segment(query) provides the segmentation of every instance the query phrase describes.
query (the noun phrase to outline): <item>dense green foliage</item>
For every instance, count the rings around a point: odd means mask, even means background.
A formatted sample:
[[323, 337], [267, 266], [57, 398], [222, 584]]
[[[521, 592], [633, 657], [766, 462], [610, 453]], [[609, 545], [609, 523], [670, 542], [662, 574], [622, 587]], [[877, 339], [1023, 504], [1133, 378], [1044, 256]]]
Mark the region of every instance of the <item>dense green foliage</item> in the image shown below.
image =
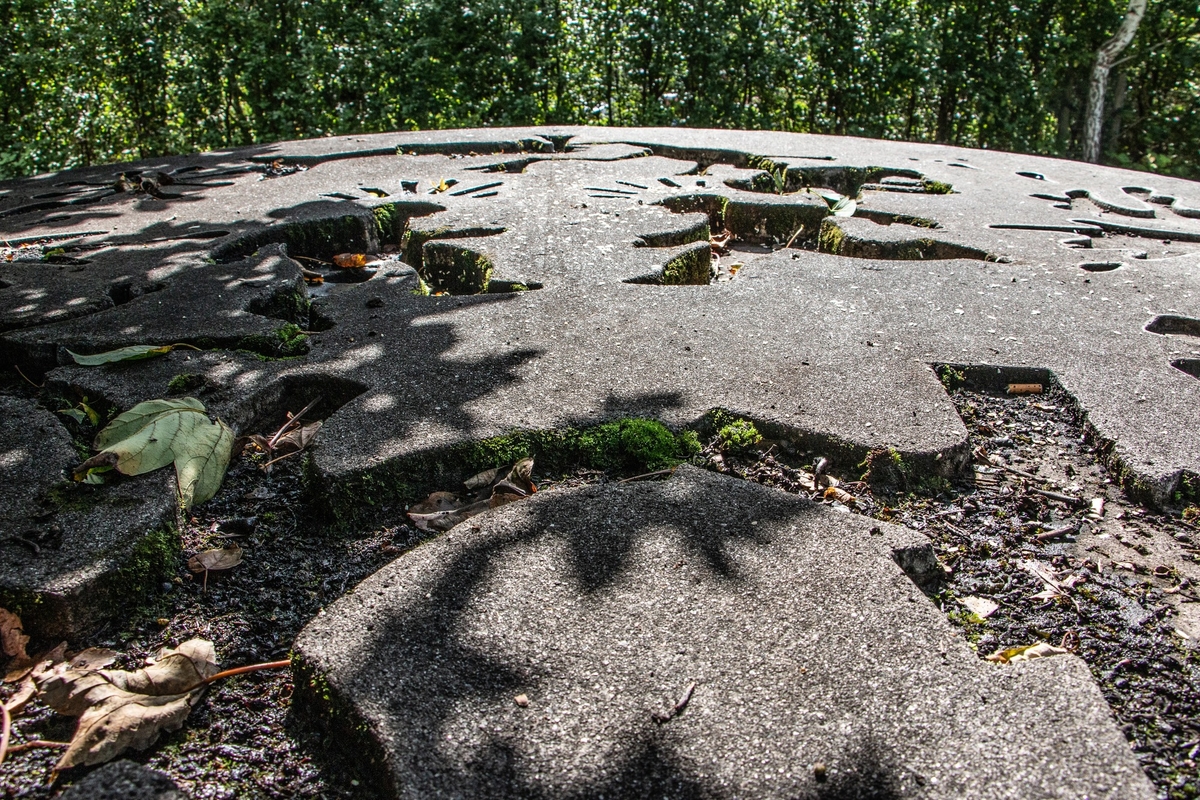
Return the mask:
[[[1119, 0], [484, 0], [0, 0], [0, 175], [21, 174], [106, 160], [338, 133], [475, 125], [581, 123], [767, 128], [889, 137], [1063, 155], [1078, 154], [1088, 72], [1096, 49], [1115, 29], [1126, 4]], [[1152, 0], [1139, 34], [1113, 75], [1105, 147], [1108, 161], [1188, 175], [1200, 175], [1200, 119], [1193, 109], [1200, 94], [1200, 6], [1196, 0]]]

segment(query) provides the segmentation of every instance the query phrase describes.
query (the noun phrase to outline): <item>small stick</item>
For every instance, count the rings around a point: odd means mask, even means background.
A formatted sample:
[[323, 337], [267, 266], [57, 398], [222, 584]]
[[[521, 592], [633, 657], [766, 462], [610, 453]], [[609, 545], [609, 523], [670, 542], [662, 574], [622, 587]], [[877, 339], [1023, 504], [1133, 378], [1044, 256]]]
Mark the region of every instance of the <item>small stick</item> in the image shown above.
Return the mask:
[[297, 450], [288, 453], [282, 456], [280, 456], [262, 464], [260, 468], [265, 470], [274, 464], [278, 462], [303, 452], [302, 450]]
[[1057, 537], [1074, 533], [1078, 530], [1074, 524], [1069, 524], [1059, 528], [1036, 535], [1036, 540], [1043, 542]]
[[697, 685], [696, 681], [689, 684], [680, 700], [666, 713], [656, 712], [652, 714], [652, 718], [657, 722], [661, 724], [666, 722], [683, 712], [689, 703]]
[[9, 754], [21, 752], [37, 748], [46, 748], [65, 749], [70, 747], [70, 743], [47, 740], [33, 740], [28, 742], [13, 745], [7, 749]]
[[0, 702], [0, 764], [2, 764], [8, 749], [10, 736], [11, 720], [11, 716], [6, 704]]
[[203, 348], [198, 347], [187, 343], [175, 343], [169, 346], [173, 348], [185, 348], [190, 349], [203, 352]]
[[1081, 498], [1057, 492], [1035, 488], [1029, 490], [1034, 493], [1048, 498], [1054, 500], [1078, 506], [1085, 503]]
[[333, 262], [329, 261], [325, 261], [320, 259], [315, 258], [296, 255], [297, 256], [290, 256], [291, 258], [305, 260], [310, 261], [316, 263], [328, 265], [332, 265]]
[[17, 365], [14, 364], [14, 368], [21, 376], [24, 379], [33, 386], [40, 389], [45, 387], [45, 383], [39, 385], [35, 383], [24, 374]]
[[997, 464], [995, 465], [1006, 471], [1024, 478], [1032, 480], [1041, 481], [1043, 479], [1036, 475], [1004, 464]]
[[233, 668], [219, 672], [205, 679], [198, 684], [193, 689], [233, 676], [271, 669], [285, 668], [291, 665], [291, 660], [282, 660], [278, 661], [263, 663]]
[[278, 441], [285, 433], [289, 429], [296, 424], [299, 419], [322, 399], [319, 395], [301, 410], [300, 412], [290, 417], [288, 421], [277, 431], [268, 444], [268, 450], [273, 450]]
[[642, 474], [619, 480], [618, 483], [623, 483], [663, 475], [672, 475], [676, 468], [670, 468]]

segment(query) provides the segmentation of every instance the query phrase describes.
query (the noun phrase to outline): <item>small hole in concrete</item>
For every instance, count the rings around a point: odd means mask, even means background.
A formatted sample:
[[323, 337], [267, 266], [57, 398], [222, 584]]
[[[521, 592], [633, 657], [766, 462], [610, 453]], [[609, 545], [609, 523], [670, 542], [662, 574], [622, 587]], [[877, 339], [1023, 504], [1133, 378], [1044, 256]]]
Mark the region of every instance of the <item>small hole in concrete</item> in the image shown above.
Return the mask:
[[1086, 262], [1079, 265], [1082, 269], [1089, 272], [1106, 272], [1115, 270], [1122, 266], [1122, 262]]
[[1200, 379], [1200, 359], [1178, 359], [1171, 362], [1173, 367], [1194, 377]]
[[116, 306], [123, 305], [145, 294], [156, 292], [164, 288], [164, 284], [146, 284], [136, 285], [130, 281], [112, 283], [108, 288], [107, 293]]
[[1042, 181], [1046, 180], [1045, 176], [1040, 173], [1029, 171], [1018, 171], [1016, 174], [1020, 176], [1036, 180]]
[[1200, 337], [1200, 320], [1174, 315], [1159, 315], [1145, 326], [1145, 330], [1152, 333], [1163, 335], [1173, 334]]

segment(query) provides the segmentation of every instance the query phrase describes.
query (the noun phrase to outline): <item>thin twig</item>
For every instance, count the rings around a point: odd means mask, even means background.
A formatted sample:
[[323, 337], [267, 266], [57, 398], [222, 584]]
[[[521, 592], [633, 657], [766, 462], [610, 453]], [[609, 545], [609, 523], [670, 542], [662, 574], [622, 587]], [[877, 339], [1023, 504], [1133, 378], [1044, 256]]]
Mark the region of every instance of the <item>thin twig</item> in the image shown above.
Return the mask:
[[0, 702], [0, 764], [3, 764], [8, 748], [10, 736], [11, 720], [11, 716], [6, 704]]
[[1063, 493], [1035, 488], [1031, 488], [1031, 492], [1045, 497], [1049, 499], [1077, 506], [1085, 505], [1085, 501], [1081, 498]]
[[668, 721], [683, 712], [689, 703], [697, 686], [697, 682], [692, 682], [686, 689], [683, 695], [677, 703], [665, 713], [661, 712], [655, 712], [651, 715], [655, 722], [662, 724]]
[[296, 424], [300, 418], [320, 401], [322, 397], [318, 396], [307, 405], [298, 413], [290, 417], [268, 442], [268, 449], [272, 451], [279, 440], [290, 428]]
[[618, 483], [623, 483], [663, 475], [671, 475], [677, 468], [673, 467], [642, 474], [619, 480]]
[[194, 345], [186, 343], [175, 343], [169, 346], [172, 348], [185, 348], [203, 352], [203, 348], [198, 347]]
[[33, 386], [40, 389], [45, 387], [45, 383], [39, 385], [35, 383], [24, 374], [18, 366], [14, 364], [14, 368], [21, 376], [24, 379]]
[[316, 263], [328, 265], [332, 265], [334, 262], [322, 260], [317, 258], [296, 255], [290, 257], [297, 259], [309, 261]]
[[14, 745], [8, 748], [8, 754], [16, 753], [37, 748], [46, 748], [65, 749], [71, 746], [69, 742], [61, 742], [49, 740], [31, 740], [31, 741]]
[[785, 245], [784, 249], [790, 248], [794, 242], [803, 231], [805, 226], [801, 225], [789, 239]]
[[262, 464], [260, 468], [265, 470], [274, 464], [278, 462], [299, 454], [304, 450], [297, 450], [285, 454]]
[[1036, 539], [1042, 542], [1065, 535], [1074, 533], [1078, 530], [1074, 524], [1069, 524], [1059, 528], [1036, 535]]
[[287, 667], [291, 665], [291, 660], [282, 660], [278, 661], [263, 663], [233, 668], [219, 672], [205, 679], [192, 688], [198, 688], [226, 678], [249, 673], [271, 669], [278, 669]]

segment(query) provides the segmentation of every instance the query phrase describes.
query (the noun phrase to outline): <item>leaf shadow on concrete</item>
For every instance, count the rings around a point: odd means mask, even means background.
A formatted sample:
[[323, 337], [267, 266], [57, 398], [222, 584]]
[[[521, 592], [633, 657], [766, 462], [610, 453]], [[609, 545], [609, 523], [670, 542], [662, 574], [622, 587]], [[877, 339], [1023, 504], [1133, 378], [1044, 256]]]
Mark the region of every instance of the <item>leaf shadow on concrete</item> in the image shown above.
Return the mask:
[[[522, 630], [497, 630], [480, 637], [480, 608], [487, 607], [503, 628], [507, 607], [494, 608], [490, 598], [514, 560], [536, 573], [549, 569], [540, 560], [548, 547], [558, 552], [572, 602], [548, 614], [568, 614], [581, 605], [578, 640], [555, 642], [574, 671], [595, 658], [590, 642], [588, 607], [610, 616], [614, 593], [638, 581], [633, 573], [648, 547], [665, 536], [697, 557], [688, 561], [697, 580], [753, 591], [755, 576], [739, 568], [736, 550], [769, 547], [773, 538], [763, 530], [815, 508], [808, 501], [784, 495], [755, 504], [735, 503], [717, 520], [707, 483], [678, 487], [673, 481], [621, 487], [615, 505], [591, 489], [540, 499], [515, 521], [477, 529], [469, 522], [447, 535], [459, 539], [456, 547], [444, 550], [430, 571], [393, 574], [362, 592], [383, 595], [388, 611], [374, 613], [365, 645], [341, 674], [330, 700], [337, 710], [314, 709], [336, 726], [335, 740], [348, 744], [358, 763], [377, 765], [364, 775], [384, 797], [403, 791], [450, 797], [611, 798], [719, 798], [737, 795], [696, 770], [707, 765], [705, 753], [692, 758], [688, 739], [677, 725], [654, 723], [651, 708], [614, 710], [601, 724], [605, 754], [600, 762], [573, 768], [555, 762], [556, 738], [537, 715], [506, 717], [517, 692], [535, 696], [551, 684], [579, 686], [585, 675], [560, 674], [521, 651]], [[887, 799], [896, 796], [887, 756], [867, 740], [849, 750], [826, 785], [797, 777], [788, 789], [792, 796]], [[637, 702], [646, 702], [644, 686], [624, 687]], [[387, 586], [413, 600], [390, 605]], [[479, 644], [493, 636], [506, 640], [505, 649]], [[348, 686], [357, 698], [356, 712], [341, 693]], [[552, 781], [538, 774], [552, 764]], [[311, 698], [302, 694], [301, 712]]]

